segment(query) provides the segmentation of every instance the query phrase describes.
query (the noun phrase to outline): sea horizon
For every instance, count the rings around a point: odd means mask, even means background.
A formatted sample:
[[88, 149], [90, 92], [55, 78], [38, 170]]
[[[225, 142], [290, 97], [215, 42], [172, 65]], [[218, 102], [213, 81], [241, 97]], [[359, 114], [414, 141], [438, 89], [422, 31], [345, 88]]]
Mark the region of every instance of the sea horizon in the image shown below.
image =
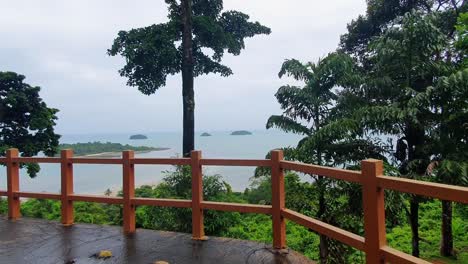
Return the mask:
[[[210, 158], [255, 159], [263, 159], [271, 150], [284, 147], [295, 146], [302, 137], [277, 130], [256, 130], [238, 129], [250, 131], [253, 135], [237, 136], [230, 135], [234, 130], [200, 130], [195, 133], [195, 149], [202, 151], [203, 157]], [[137, 153], [135, 157], [148, 158], [157, 158], [180, 157], [182, 152], [182, 132], [137, 132], [133, 133], [119, 132], [112, 132], [108, 133], [70, 134], [63, 134], [59, 143], [110, 142], [114, 143], [127, 144], [134, 146], [145, 146], [170, 148], [166, 150], [154, 151], [143, 153]], [[74, 165], [74, 193], [93, 194], [102, 194], [108, 189], [112, 190], [114, 196], [122, 187], [122, 170], [120, 165]], [[60, 164], [41, 164], [41, 170], [35, 178], [30, 178], [24, 169], [20, 171], [20, 190], [34, 192], [60, 192]], [[221, 175], [234, 191], [241, 192], [248, 188], [254, 175], [255, 167], [204, 166], [204, 175]], [[166, 165], [137, 165], [135, 169], [135, 182], [136, 186], [160, 184], [166, 171], [174, 170], [174, 166]], [[0, 170], [0, 189], [6, 189], [6, 167]], [[129, 137], [133, 134], [145, 134], [149, 139], [139, 140], [130, 140]], [[203, 132], [207, 132], [212, 135], [208, 137], [200, 137]]]

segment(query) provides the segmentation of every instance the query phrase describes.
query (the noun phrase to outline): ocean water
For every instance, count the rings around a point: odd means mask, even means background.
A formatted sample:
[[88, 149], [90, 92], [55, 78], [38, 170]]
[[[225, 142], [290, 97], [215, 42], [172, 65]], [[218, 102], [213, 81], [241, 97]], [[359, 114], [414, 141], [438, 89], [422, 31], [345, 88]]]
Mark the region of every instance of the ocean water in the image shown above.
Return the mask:
[[[200, 137], [201, 133], [197, 133], [195, 139], [196, 149], [202, 151], [202, 157], [213, 158], [262, 159], [272, 149], [290, 146], [295, 146], [302, 137], [273, 130], [252, 131], [254, 135], [240, 136], [231, 136], [229, 131], [207, 131], [213, 136], [209, 137]], [[158, 132], [160, 133], [147, 133], [148, 140], [129, 140], [129, 134], [120, 134], [116, 133], [102, 134], [70, 135], [62, 135], [61, 143], [94, 142], [94, 141], [111, 142], [141, 146], [166, 147], [170, 150], [137, 154], [136, 157], [148, 158], [155, 157], [180, 157], [182, 150], [182, 133]], [[114, 193], [122, 188], [122, 165], [98, 165], [74, 164], [74, 193], [89, 194], [102, 194], [109, 187]], [[36, 178], [30, 178], [22, 169], [20, 173], [20, 190], [36, 192], [60, 192], [60, 164], [41, 164], [41, 170]], [[220, 174], [226, 182], [230, 184], [235, 191], [242, 191], [249, 186], [255, 167], [203, 166], [204, 174]], [[135, 185], [156, 184], [160, 182], [164, 176], [165, 171], [173, 170], [173, 166], [165, 165], [135, 165]], [[0, 165], [0, 189], [6, 190], [6, 168]]]

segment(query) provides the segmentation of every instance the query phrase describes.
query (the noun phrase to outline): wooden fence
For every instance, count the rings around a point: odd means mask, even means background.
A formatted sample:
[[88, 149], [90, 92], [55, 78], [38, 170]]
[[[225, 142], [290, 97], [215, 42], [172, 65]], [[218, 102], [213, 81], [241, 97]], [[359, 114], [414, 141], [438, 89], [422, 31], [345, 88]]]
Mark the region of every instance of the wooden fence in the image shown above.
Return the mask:
[[[139, 205], [186, 208], [192, 208], [192, 237], [196, 240], [204, 240], [203, 210], [212, 210], [272, 215], [273, 235], [273, 248], [278, 249], [286, 248], [286, 240], [285, 219], [291, 221], [365, 252], [367, 263], [430, 263], [387, 246], [384, 203], [384, 193], [385, 189], [425, 196], [445, 200], [468, 204], [468, 188], [386, 176], [383, 175], [383, 162], [378, 160], [365, 160], [361, 162], [362, 171], [352, 171], [287, 161], [283, 160], [283, 153], [279, 151], [272, 151], [271, 159], [248, 160], [242, 159], [203, 159], [200, 151], [193, 151], [190, 158], [134, 158], [134, 151], [124, 151], [121, 158], [85, 158], [73, 157], [73, 150], [62, 150], [60, 157], [53, 158], [43, 157], [19, 157], [18, 149], [8, 149], [5, 157], [0, 157], [0, 162], [7, 165], [7, 190], [0, 191], [0, 196], [8, 196], [8, 218], [14, 220], [20, 217], [20, 197], [61, 200], [61, 221], [63, 225], [72, 225], [74, 220], [73, 209], [73, 201], [79, 201], [112, 204], [119, 204], [123, 206], [123, 228], [126, 233], [135, 233], [135, 207]], [[289, 170], [357, 183], [362, 186], [364, 217], [364, 237], [285, 208], [284, 170]], [[259, 205], [203, 201], [202, 182], [202, 166], [258, 166], [271, 168], [272, 194], [272, 205]], [[192, 181], [192, 200], [144, 198], [135, 197], [134, 169], [136, 165], [191, 165]], [[94, 195], [82, 195], [73, 193], [73, 164], [113, 164], [123, 166], [123, 197], [114, 197]], [[61, 164], [61, 193], [45, 193], [23, 192], [19, 191], [19, 179], [20, 163], [54, 163]]]

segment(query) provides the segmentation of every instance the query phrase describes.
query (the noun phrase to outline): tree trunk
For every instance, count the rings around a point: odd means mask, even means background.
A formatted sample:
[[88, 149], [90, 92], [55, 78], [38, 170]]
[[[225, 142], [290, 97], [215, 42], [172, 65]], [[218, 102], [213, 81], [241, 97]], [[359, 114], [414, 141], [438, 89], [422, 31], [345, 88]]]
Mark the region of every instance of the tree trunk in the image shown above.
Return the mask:
[[412, 255], [416, 257], [419, 257], [420, 252], [419, 251], [419, 240], [420, 242], [419, 233], [419, 202], [416, 197], [412, 197], [410, 203], [410, 216], [409, 214], [412, 234]]
[[[326, 187], [325, 180], [323, 176], [318, 176], [317, 185], [319, 188], [319, 202], [318, 219], [324, 221], [324, 215], [326, 211], [326, 206], [325, 195]], [[328, 238], [324, 235], [320, 235], [319, 253], [320, 257], [320, 263], [327, 263], [329, 258], [329, 249]], [[316, 104], [314, 108], [315, 113], [314, 122], [315, 130], [317, 131], [320, 129], [319, 108]], [[317, 147], [316, 151], [317, 157], [317, 165], [322, 166], [321, 152], [321, 148]]]
[[442, 232], [440, 252], [441, 255], [446, 257], [453, 256], [453, 246], [452, 223], [452, 202], [450, 201], [444, 201], [443, 199], [442, 204]]
[[183, 157], [189, 157], [192, 150], [194, 150], [194, 127], [195, 123], [194, 116], [195, 105], [194, 96], [194, 83], [193, 68], [194, 68], [193, 57], [192, 23], [192, 0], [181, 0], [182, 14], [183, 29], [182, 46], [183, 50], [182, 67], [182, 82], [183, 90], [182, 88], [183, 106]]
[[[324, 180], [322, 176], [319, 176], [318, 179], [317, 184], [319, 188], [319, 202], [318, 219], [323, 221], [324, 216], [326, 208], [325, 199], [325, 191]], [[320, 263], [327, 263], [328, 258], [329, 254], [327, 237], [324, 235], [320, 235], [319, 253], [320, 255]]]

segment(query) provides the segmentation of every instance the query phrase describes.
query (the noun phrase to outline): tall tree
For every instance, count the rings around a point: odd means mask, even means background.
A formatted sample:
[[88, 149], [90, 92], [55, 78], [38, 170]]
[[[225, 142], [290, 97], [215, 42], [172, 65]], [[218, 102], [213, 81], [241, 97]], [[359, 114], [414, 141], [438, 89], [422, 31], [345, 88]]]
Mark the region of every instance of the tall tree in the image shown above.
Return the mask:
[[[451, 46], [457, 39], [455, 27], [458, 15], [468, 10], [467, 1], [427, 0], [404, 1], [392, 0], [388, 1], [372, 0], [367, 2], [368, 6], [366, 14], [351, 22], [348, 26], [348, 33], [342, 36], [340, 45], [342, 50], [356, 58], [362, 71], [362, 76], [374, 76], [362, 82], [367, 85], [357, 86], [350, 94], [355, 93], [367, 99], [359, 104], [368, 105], [372, 101], [374, 106], [381, 106], [380, 110], [372, 113], [367, 112], [368, 116], [390, 117], [387, 123], [391, 125], [393, 118], [399, 118], [407, 115], [404, 119], [411, 120], [408, 110], [414, 112], [412, 119], [419, 122], [401, 120], [405, 131], [398, 127], [390, 133], [398, 138], [395, 156], [401, 162], [400, 167], [402, 174], [408, 176], [412, 169], [416, 169], [419, 175], [425, 175], [424, 164], [428, 163], [433, 154], [430, 147], [435, 139], [430, 137], [431, 132], [429, 128], [433, 123], [434, 108], [426, 108], [426, 104], [416, 98], [424, 98], [429, 99], [421, 94], [426, 92], [427, 88], [437, 82], [440, 77], [452, 73], [461, 58], [466, 60], [466, 53], [456, 51]], [[418, 201], [413, 196], [409, 212], [413, 234], [413, 255], [419, 255], [419, 238], [417, 229]], [[403, 16], [408, 21], [408, 13], [417, 13], [421, 17], [427, 16], [428, 23], [423, 23], [413, 20], [417, 24], [413, 27], [408, 23], [404, 31], [398, 29], [404, 21]], [[450, 245], [443, 245], [447, 239], [442, 239], [441, 252], [451, 252]], [[464, 34], [459, 32], [457, 46], [463, 47]], [[384, 131], [368, 127], [369, 131], [378, 131], [383, 134], [393, 129], [390, 125]], [[447, 237], [449, 232], [445, 227], [450, 225], [442, 224], [443, 236]], [[400, 110], [388, 111], [391, 106], [399, 105]], [[396, 91], [387, 84], [401, 87]], [[400, 129], [403, 136], [399, 136], [395, 132]], [[447, 207], [445, 202], [443, 202], [443, 212]], [[420, 166], [413, 166], [418, 159]], [[459, 28], [463, 31], [463, 24], [459, 24]], [[401, 111], [404, 107], [408, 111]], [[384, 128], [380, 123], [380, 129]]]
[[[0, 156], [4, 156], [7, 148], [18, 148], [22, 156], [34, 156], [41, 152], [48, 156], [52, 156], [56, 154], [60, 136], [54, 133], [57, 109], [47, 107], [46, 103], [39, 97], [40, 87], [30, 85], [24, 82], [25, 76], [12, 72], [0, 72]], [[22, 167], [26, 166], [28, 173], [31, 177], [35, 177], [40, 167], [36, 164], [30, 164], [26, 165], [22, 164]]]
[[[400, 169], [400, 174], [405, 177], [422, 179], [428, 177], [427, 168], [433, 156], [431, 131], [434, 121], [433, 108], [427, 107], [422, 95], [426, 93], [441, 77], [451, 73], [454, 68], [453, 58], [454, 54], [449, 44], [453, 33], [449, 28], [454, 26], [453, 17], [456, 12], [450, 9], [438, 12], [412, 11], [386, 24], [382, 34], [376, 37], [365, 46], [365, 50], [357, 57], [360, 62], [361, 73], [361, 84], [351, 88], [347, 94], [358, 103], [349, 111], [348, 128], [352, 130], [364, 127], [370, 133], [389, 135], [397, 140], [394, 155]], [[419, 256], [419, 222], [418, 217], [420, 198], [411, 195], [408, 213], [412, 232], [413, 255]]]
[[[349, 56], [337, 53], [332, 53], [315, 63], [308, 63], [304, 64], [295, 59], [285, 60], [278, 77], [290, 76], [298, 81], [302, 81], [305, 85], [301, 87], [287, 85], [280, 87], [275, 95], [283, 110], [283, 115], [272, 115], [267, 122], [267, 128], [275, 127], [287, 132], [290, 132], [305, 136], [296, 147], [285, 152], [286, 158], [320, 165], [335, 166], [342, 166], [370, 156], [380, 156], [381, 149], [376, 148], [357, 133], [343, 137], [342, 132], [336, 128], [334, 133], [313, 141], [313, 136], [319, 132], [325, 126], [334, 120], [339, 111], [334, 107], [338, 98], [338, 85], [347, 85], [353, 64]], [[318, 209], [315, 216], [322, 221], [331, 222], [336, 221], [331, 208], [327, 208], [326, 194], [332, 187], [335, 188], [339, 185], [319, 175], [311, 175], [318, 190]], [[332, 263], [345, 261], [344, 249], [325, 236], [321, 235], [319, 248], [320, 254], [321, 263]]]
[[[430, 130], [431, 146], [433, 155], [431, 164], [428, 168], [428, 173], [434, 176], [436, 181], [448, 184], [468, 186], [468, 106], [468, 69], [465, 68], [447, 77], [442, 77], [433, 87], [429, 87], [425, 92], [418, 95], [421, 101], [427, 103], [427, 108], [431, 109], [432, 125]], [[442, 200], [442, 222], [441, 243], [440, 252], [442, 256], [454, 256], [453, 244], [452, 223], [452, 202]]]
[[167, 76], [182, 72], [183, 126], [183, 156], [189, 156], [194, 147], [194, 129], [195, 125], [194, 112], [195, 107], [194, 94], [194, 78], [204, 74], [215, 73], [225, 76], [232, 75], [231, 69], [220, 63], [225, 52], [238, 56], [245, 47], [245, 39], [260, 34], [270, 34], [271, 30], [257, 22], [249, 22], [249, 15], [236, 11], [223, 11], [223, 0], [167, 0], [169, 14], [168, 22], [128, 31], [120, 31], [108, 53], [111, 57], [119, 54], [125, 58], [127, 63], [119, 72], [121, 76], [128, 78], [127, 85], [137, 87], [144, 94], [149, 95], [155, 93], [160, 87], [165, 86]]

